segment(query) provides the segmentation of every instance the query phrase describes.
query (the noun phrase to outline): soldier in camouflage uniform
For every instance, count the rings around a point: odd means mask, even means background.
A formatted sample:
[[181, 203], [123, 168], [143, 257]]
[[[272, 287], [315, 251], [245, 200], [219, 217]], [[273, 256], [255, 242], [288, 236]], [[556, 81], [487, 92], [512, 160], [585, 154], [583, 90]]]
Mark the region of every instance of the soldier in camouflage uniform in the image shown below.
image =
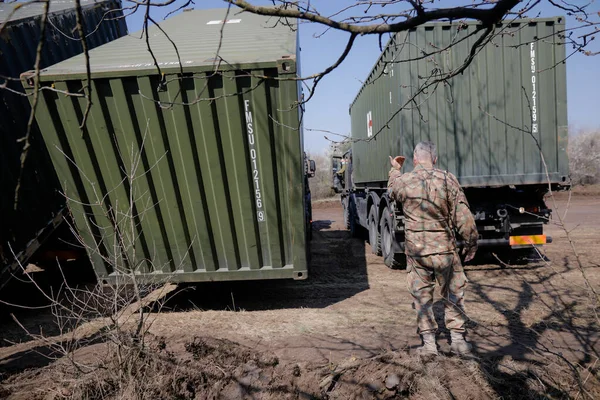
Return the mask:
[[435, 145], [430, 142], [421, 142], [414, 148], [414, 171], [404, 174], [399, 172], [405, 157], [390, 158], [392, 168], [389, 175], [388, 192], [391, 199], [398, 202], [402, 205], [405, 221], [405, 252], [407, 257], [408, 285], [417, 315], [418, 332], [423, 339], [423, 346], [418, 349], [420, 355], [437, 355], [436, 333], [437, 327], [432, 308], [435, 280], [439, 284], [444, 301], [446, 327], [451, 331], [451, 348], [454, 353], [462, 356], [471, 355], [471, 346], [465, 339], [465, 323], [467, 319], [464, 309], [464, 291], [467, 281], [457, 250], [455, 234], [459, 234], [465, 244], [463, 252], [466, 261], [472, 260], [476, 252], [478, 235], [474, 219], [465, 196], [454, 174], [434, 168], [437, 158]]

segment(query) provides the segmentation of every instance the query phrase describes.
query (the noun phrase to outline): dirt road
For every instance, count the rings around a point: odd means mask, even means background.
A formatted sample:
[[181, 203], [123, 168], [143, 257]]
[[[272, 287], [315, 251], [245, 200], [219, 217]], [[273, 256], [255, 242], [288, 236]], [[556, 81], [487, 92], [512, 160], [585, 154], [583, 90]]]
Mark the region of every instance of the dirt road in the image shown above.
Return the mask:
[[[414, 349], [421, 343], [415, 331], [415, 316], [406, 287], [406, 271], [388, 269], [381, 258], [371, 254], [365, 241], [351, 238], [343, 225], [342, 210], [337, 202], [315, 204], [313, 212], [314, 228], [310, 277], [307, 281], [280, 281], [209, 284], [188, 288], [167, 303], [162, 313], [154, 316], [150, 332], [164, 341], [173, 353], [184, 352], [196, 338], [211, 338], [275, 357], [279, 366], [268, 371], [272, 375], [295, 382], [291, 366], [300, 365], [308, 371], [339, 365], [350, 360], [368, 360], [355, 369], [346, 385], [334, 384], [326, 394], [330, 398], [343, 398], [343, 387], [378, 398], [400, 393], [368, 389], [369, 382], [380, 381], [390, 374], [390, 365], [409, 367]], [[532, 260], [527, 264], [504, 268], [484, 258], [465, 268], [469, 283], [466, 307], [472, 322], [468, 333], [480, 359], [473, 364], [461, 363], [450, 356], [435, 361], [435, 368], [459, 370], [436, 378], [450, 380], [455, 384], [444, 383], [445, 393], [458, 398], [484, 398], [505, 397], [526, 398], [538, 396], [569, 397], [586, 392], [593, 396], [600, 393], [600, 382], [596, 379], [600, 347], [598, 319], [594, 314], [593, 297], [577, 265], [573, 251], [564, 231], [553, 223], [546, 229], [555, 241], [543, 249], [548, 260]], [[558, 210], [565, 220], [592, 287], [600, 288], [600, 197], [573, 197], [569, 203], [564, 196], [557, 200]], [[302, 398], [300, 392], [319, 397], [324, 393], [315, 374], [314, 382], [294, 383], [307, 386], [303, 391], [289, 391], [290, 398]], [[442, 303], [434, 304], [441, 329], [439, 344], [443, 353], [449, 352], [448, 333], [444, 328]], [[417, 396], [440, 395], [421, 384], [402, 393]], [[420, 365], [420, 376], [433, 376], [432, 367]], [[266, 389], [261, 398], [278, 398]], [[395, 363], [382, 361], [382, 355], [393, 358]], [[0, 368], [10, 368], [6, 362], [1, 362]]]

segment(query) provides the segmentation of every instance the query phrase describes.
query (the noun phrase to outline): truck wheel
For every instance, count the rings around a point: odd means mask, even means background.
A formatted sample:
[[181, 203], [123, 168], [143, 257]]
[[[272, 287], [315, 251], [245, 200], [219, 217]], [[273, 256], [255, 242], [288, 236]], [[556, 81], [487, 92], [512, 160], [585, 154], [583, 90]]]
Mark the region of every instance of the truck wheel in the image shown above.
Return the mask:
[[381, 250], [385, 265], [393, 269], [400, 269], [406, 267], [406, 258], [404, 253], [394, 253], [393, 246], [393, 241], [395, 240], [394, 227], [394, 223], [392, 215], [391, 215], [388, 207], [385, 207], [380, 223], [381, 239]]
[[368, 221], [369, 233], [369, 242], [371, 245], [371, 249], [372, 253], [376, 255], [381, 256], [381, 236], [379, 232], [379, 226], [377, 212], [376, 207], [373, 205], [370, 210], [369, 215]]
[[351, 235], [351, 237], [355, 238], [359, 238], [361, 236], [360, 233], [360, 225], [357, 223], [354, 208], [350, 202], [348, 202], [348, 208], [347, 206], [348, 211], [347, 216], [348, 214], [348, 223]]
[[348, 200], [347, 198], [343, 200], [342, 203], [344, 209], [343, 213], [344, 217], [344, 224], [346, 228], [346, 229], [350, 229], [349, 209], [348, 206]]

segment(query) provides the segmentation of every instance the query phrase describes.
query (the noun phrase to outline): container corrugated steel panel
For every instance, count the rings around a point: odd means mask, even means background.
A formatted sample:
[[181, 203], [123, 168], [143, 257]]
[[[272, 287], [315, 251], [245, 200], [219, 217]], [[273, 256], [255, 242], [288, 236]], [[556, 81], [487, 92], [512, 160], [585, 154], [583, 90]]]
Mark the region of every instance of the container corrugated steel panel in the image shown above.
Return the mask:
[[[485, 186], [535, 184], [548, 182], [536, 141], [540, 142], [552, 183], [566, 182], [568, 174], [565, 47], [557, 35], [565, 28], [563, 17], [547, 19], [519, 20], [497, 26], [497, 36], [481, 50], [466, 71], [446, 82], [430, 88], [402, 110], [398, 111], [436, 70], [448, 72], [461, 66], [481, 33], [468, 37], [477, 29], [476, 23], [433, 23], [394, 36], [388, 44], [350, 108], [353, 139], [359, 139], [353, 145], [353, 180], [358, 187], [386, 185], [389, 168], [388, 155], [406, 155], [407, 171], [412, 168], [412, 151], [419, 141], [430, 140], [437, 144], [439, 156], [439, 166], [455, 174], [463, 186]], [[367, 113], [372, 115], [372, 137], [368, 136]], [[438, 50], [447, 48], [454, 43], [450, 49], [429, 55]], [[534, 132], [535, 141], [530, 133], [529, 128]]]
[[[43, 91], [43, 100], [37, 117], [63, 187], [76, 201], [72, 202], [73, 214], [99, 278], [111, 282], [124, 274], [114, 265], [123, 263], [122, 258], [138, 260], [136, 270], [141, 281], [192, 281], [285, 278], [304, 279], [307, 271], [303, 153], [299, 111], [294, 106], [300, 95], [298, 81], [275, 79], [296, 76], [297, 34], [285, 26], [275, 25], [267, 18], [251, 14], [235, 14], [236, 22], [220, 25], [226, 10], [185, 11], [160, 24], [177, 45], [186, 72], [181, 80], [177, 54], [155, 26], [150, 31], [152, 49], [165, 77], [159, 76], [148, 55], [144, 54], [145, 43], [133, 34], [90, 52], [93, 84], [93, 104], [86, 130], [83, 134], [78, 126], [86, 105], [85, 100]], [[81, 56], [46, 69], [42, 75], [44, 83], [74, 93], [82, 87], [85, 77], [80, 67]], [[117, 216], [130, 215], [135, 213], [135, 233]], [[222, 61], [216, 73], [212, 61], [220, 44]], [[131, 173], [136, 155], [142, 155], [137, 173]], [[114, 245], [120, 236], [133, 245]], [[136, 175], [135, 181], [127, 182], [126, 175]]]
[[[7, 20], [16, 3], [0, 3], [0, 24], [5, 23], [0, 40], [0, 76], [16, 79], [7, 81], [7, 86], [18, 94], [0, 88], [0, 186], [2, 190], [0, 197], [0, 268], [0, 272], [5, 273], [14, 261], [9, 246], [19, 257], [20, 262], [24, 262], [39, 243], [36, 239], [53, 229], [60, 220], [60, 212], [64, 205], [64, 197], [59, 193], [60, 185], [37, 125], [33, 126], [30, 141], [31, 146], [25, 166], [17, 209], [14, 208], [15, 190], [21, 167], [20, 159], [24, 143], [17, 140], [25, 136], [31, 107], [28, 99], [19, 93], [23, 93], [23, 87], [19, 79], [21, 73], [34, 68], [37, 47], [40, 35], [40, 19], [43, 12], [43, 4], [22, 5], [11, 19]], [[81, 43], [72, 37], [78, 34], [72, 32], [77, 23], [74, 9], [75, 1], [51, 1], [49, 19], [41, 66], [45, 67], [81, 53]], [[99, 1], [81, 0], [82, 8], [89, 48], [92, 48], [127, 34], [127, 30], [120, 2], [115, 0]], [[2, 276], [0, 285], [6, 281]]]

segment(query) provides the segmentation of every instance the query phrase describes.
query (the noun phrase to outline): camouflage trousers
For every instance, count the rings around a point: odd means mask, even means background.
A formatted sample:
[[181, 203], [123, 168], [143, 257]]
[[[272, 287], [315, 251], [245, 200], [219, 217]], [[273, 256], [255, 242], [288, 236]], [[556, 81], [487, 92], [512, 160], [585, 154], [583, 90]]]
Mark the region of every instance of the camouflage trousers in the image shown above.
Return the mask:
[[454, 253], [439, 254], [421, 257], [415, 257], [407, 256], [408, 282], [408, 288], [413, 298], [413, 307], [417, 313], [418, 334], [437, 331], [437, 326], [433, 311], [433, 300], [436, 279], [440, 287], [445, 309], [445, 325], [450, 331], [465, 332], [464, 326], [467, 319], [464, 308], [464, 290], [468, 281], [465, 274], [458, 254]]

